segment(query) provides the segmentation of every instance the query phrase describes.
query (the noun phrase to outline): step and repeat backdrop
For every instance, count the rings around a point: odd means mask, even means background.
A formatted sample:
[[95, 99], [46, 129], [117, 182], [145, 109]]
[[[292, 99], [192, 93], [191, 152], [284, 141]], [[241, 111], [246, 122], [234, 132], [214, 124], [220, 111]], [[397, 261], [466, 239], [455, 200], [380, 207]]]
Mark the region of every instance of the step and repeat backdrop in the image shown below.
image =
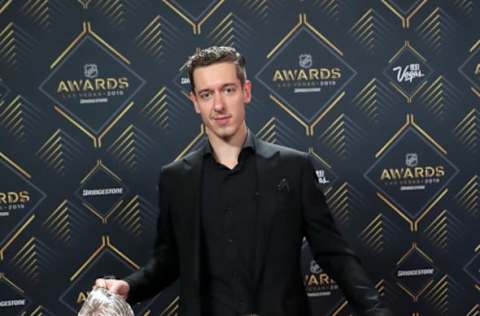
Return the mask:
[[[0, 0], [0, 315], [75, 315], [84, 301], [96, 277], [106, 275], [122, 277], [139, 268], [149, 256], [155, 235], [157, 175], [162, 165], [182, 157], [203, 144], [205, 131], [186, 96], [190, 85], [183, 64], [196, 49], [214, 45], [234, 46], [246, 56], [248, 75], [253, 84], [253, 100], [246, 110], [250, 128], [261, 139], [311, 152], [333, 215], [343, 233], [358, 253], [383, 298], [398, 315], [480, 315], [480, 3], [475, 0], [318, 0], [314, 1], [260, 0], [220, 0], [214, 1], [148, 0]], [[337, 285], [312, 259], [306, 242], [301, 252], [304, 281], [314, 315], [350, 315], [350, 310]], [[134, 307], [137, 315], [177, 315], [179, 300], [176, 284], [155, 297]]]

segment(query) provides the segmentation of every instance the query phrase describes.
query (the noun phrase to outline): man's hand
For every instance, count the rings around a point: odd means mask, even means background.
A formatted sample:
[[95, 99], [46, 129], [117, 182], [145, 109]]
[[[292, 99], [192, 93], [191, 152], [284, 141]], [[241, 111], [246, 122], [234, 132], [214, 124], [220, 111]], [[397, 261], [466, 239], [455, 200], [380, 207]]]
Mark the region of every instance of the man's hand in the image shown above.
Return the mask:
[[110, 279], [104, 279], [100, 278], [95, 281], [95, 286], [105, 288], [110, 291], [121, 296], [125, 299], [127, 299], [129, 290], [129, 285], [126, 281], [122, 280]]

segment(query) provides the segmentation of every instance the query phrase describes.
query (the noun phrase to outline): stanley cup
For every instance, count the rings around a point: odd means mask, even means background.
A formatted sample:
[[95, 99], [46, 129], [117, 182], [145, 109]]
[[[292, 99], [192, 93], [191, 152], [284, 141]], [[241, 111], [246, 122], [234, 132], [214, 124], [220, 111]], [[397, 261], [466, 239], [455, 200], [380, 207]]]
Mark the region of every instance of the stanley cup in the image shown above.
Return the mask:
[[78, 314], [78, 316], [134, 316], [133, 310], [129, 304], [120, 296], [107, 290], [107, 289], [100, 287], [94, 287], [92, 291], [89, 294], [81, 309]]

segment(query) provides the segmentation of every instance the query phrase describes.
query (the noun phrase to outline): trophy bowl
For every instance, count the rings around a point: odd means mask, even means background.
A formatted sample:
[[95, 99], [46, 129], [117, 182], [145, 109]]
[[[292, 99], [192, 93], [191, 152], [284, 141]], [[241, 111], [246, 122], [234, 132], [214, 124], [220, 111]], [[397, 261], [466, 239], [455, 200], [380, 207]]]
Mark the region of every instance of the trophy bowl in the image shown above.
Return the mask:
[[102, 287], [94, 286], [92, 291], [89, 294], [86, 300], [79, 311], [78, 316], [134, 316], [131, 306], [127, 303], [123, 297], [117, 294], [113, 293]]

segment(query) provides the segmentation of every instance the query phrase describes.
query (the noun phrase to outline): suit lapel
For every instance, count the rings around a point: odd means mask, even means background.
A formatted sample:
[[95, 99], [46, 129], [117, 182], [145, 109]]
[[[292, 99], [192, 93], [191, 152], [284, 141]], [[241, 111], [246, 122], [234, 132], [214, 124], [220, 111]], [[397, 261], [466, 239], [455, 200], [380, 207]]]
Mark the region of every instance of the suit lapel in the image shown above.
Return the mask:
[[257, 156], [256, 160], [257, 174], [257, 189], [260, 194], [257, 205], [257, 223], [256, 229], [257, 243], [256, 247], [254, 284], [258, 286], [264, 267], [264, 262], [268, 244], [274, 215], [276, 208], [275, 204], [276, 200], [274, 195], [276, 186], [274, 174], [277, 170], [278, 164], [279, 152], [266, 143], [256, 140], [256, 148]]
[[184, 242], [187, 244], [191, 244], [192, 262], [191, 261], [192, 274], [194, 278], [192, 281], [196, 289], [196, 293], [200, 293], [201, 261], [202, 252], [201, 241], [201, 217], [200, 210], [201, 200], [202, 168], [202, 150], [198, 150], [198, 151], [189, 156], [184, 158], [185, 168], [184, 186], [189, 189], [185, 190], [190, 193], [183, 198], [186, 205], [185, 210], [189, 212], [183, 216], [185, 221], [184, 223], [188, 223], [184, 230]]

